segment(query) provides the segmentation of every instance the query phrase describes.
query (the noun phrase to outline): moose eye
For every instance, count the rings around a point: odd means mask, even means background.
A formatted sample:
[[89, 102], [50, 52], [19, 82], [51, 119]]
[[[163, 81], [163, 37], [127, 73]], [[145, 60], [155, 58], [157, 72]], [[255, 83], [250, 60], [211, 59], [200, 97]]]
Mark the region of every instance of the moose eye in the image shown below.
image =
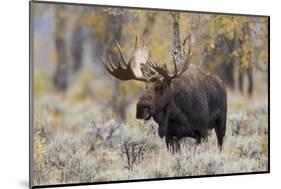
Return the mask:
[[160, 94], [164, 93], [163, 92], [163, 88], [164, 90], [163, 86], [156, 86], [155, 88], [155, 92], [159, 93]]

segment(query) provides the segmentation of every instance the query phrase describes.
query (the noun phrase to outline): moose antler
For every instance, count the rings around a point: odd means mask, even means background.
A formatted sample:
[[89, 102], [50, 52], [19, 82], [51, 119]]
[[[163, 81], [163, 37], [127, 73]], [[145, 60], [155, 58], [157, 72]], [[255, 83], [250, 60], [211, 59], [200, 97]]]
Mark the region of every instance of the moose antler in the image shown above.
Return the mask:
[[167, 67], [168, 66], [164, 63], [160, 64], [156, 62], [150, 58], [147, 59], [147, 63], [149, 64], [151, 68], [157, 72], [166, 79], [169, 80], [173, 79], [178, 77], [186, 71], [189, 67], [192, 56], [192, 53], [190, 45], [190, 36], [188, 36], [184, 41], [183, 45], [185, 44], [187, 39], [189, 40], [188, 44], [189, 44], [187, 55], [187, 56], [181, 69], [179, 70], [176, 62], [176, 58], [174, 53], [172, 53], [174, 68], [174, 72], [171, 76], [168, 72]]
[[[150, 80], [152, 78], [158, 73], [154, 72], [151, 72], [154, 70], [148, 69], [150, 70], [149, 73], [144, 73], [136, 74], [132, 64], [135, 54], [132, 55], [128, 63], [127, 61], [126, 61], [122, 52], [122, 50], [118, 42], [119, 41], [115, 41], [118, 51], [120, 57], [119, 61], [117, 65], [114, 63], [113, 62], [110, 55], [109, 56], [109, 61], [108, 61], [104, 58], [103, 57], [102, 61], [107, 71], [114, 77], [118, 79], [123, 81], [130, 80], [134, 80], [146, 82]], [[135, 47], [134, 51], [134, 54], [137, 48], [137, 38], [136, 36]]]
[[[109, 61], [106, 61], [106, 59], [104, 57], [102, 61], [106, 69], [111, 75], [120, 80], [136, 80], [145, 82], [148, 81], [149, 78], [143, 77], [137, 77], [134, 72], [131, 65], [133, 59], [133, 55], [127, 63], [122, 52], [122, 50], [118, 42], [119, 41], [115, 41], [120, 57], [119, 63], [117, 65], [113, 63], [110, 54], [109, 57]], [[136, 39], [135, 45], [135, 49], [136, 51], [137, 43], [137, 37]]]

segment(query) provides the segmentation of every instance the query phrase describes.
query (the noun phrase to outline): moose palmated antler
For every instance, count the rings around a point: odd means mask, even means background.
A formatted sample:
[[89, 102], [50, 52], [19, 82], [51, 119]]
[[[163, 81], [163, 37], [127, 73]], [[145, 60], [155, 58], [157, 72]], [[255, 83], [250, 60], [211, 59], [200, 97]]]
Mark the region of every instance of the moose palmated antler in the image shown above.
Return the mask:
[[[133, 58], [133, 56], [132, 55], [128, 62], [127, 63], [122, 52], [122, 50], [118, 42], [119, 41], [116, 41], [116, 45], [119, 53], [120, 59], [118, 64], [117, 65], [114, 63], [113, 62], [110, 55], [109, 56], [109, 61], [107, 61], [104, 57], [102, 61], [107, 71], [114, 77], [120, 80], [124, 80], [122, 81], [129, 80], [136, 80], [145, 82], [148, 81], [148, 78], [144, 77], [137, 77], [134, 72], [131, 65]], [[136, 38], [135, 49], [136, 49], [137, 44], [137, 40]]]
[[180, 70], [178, 69], [178, 65], [176, 61], [176, 56], [173, 52], [172, 54], [174, 67], [174, 73], [170, 75], [168, 72], [167, 67], [168, 66], [164, 63], [162, 63], [160, 64], [150, 58], [147, 59], [147, 63], [149, 64], [151, 68], [161, 75], [163, 77], [168, 80], [170, 80], [178, 77], [182, 74], [189, 68], [191, 59], [192, 57], [192, 53], [190, 45], [190, 36], [189, 36], [184, 40], [183, 47], [185, 44], [187, 39], [188, 41], [189, 39], [188, 45], [189, 43], [188, 52], [184, 54], [187, 54], [183, 65], [182, 66]]

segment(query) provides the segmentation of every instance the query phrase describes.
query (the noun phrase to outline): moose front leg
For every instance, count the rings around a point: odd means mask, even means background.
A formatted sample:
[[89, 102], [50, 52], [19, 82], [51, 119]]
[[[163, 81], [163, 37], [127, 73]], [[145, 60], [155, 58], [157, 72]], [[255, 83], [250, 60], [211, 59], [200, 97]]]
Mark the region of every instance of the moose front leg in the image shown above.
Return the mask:
[[170, 136], [166, 136], [165, 139], [166, 145], [168, 149], [169, 150], [173, 153], [181, 152], [180, 151], [180, 145], [179, 140], [175, 137]]
[[154, 115], [154, 119], [158, 124], [158, 133], [161, 138], [165, 136], [167, 132], [168, 128], [169, 120], [169, 116], [167, 112], [161, 112], [156, 115]]
[[169, 121], [162, 123], [164, 124], [159, 124], [158, 131], [158, 133], [161, 138], [164, 137], [167, 132], [168, 122]]

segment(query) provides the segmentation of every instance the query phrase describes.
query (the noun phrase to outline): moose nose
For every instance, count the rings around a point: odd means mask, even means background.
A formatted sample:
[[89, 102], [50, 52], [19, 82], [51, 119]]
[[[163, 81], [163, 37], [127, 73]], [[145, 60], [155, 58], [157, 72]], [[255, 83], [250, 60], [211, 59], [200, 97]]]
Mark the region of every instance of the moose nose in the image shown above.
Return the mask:
[[136, 118], [139, 119], [147, 119], [145, 118], [149, 117], [151, 110], [151, 105], [137, 104]]

